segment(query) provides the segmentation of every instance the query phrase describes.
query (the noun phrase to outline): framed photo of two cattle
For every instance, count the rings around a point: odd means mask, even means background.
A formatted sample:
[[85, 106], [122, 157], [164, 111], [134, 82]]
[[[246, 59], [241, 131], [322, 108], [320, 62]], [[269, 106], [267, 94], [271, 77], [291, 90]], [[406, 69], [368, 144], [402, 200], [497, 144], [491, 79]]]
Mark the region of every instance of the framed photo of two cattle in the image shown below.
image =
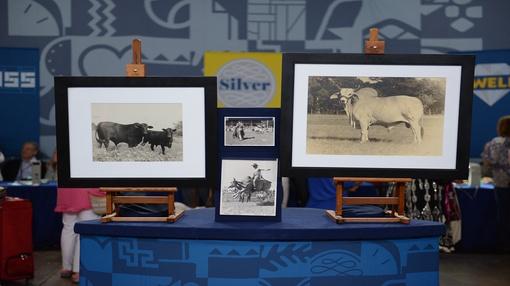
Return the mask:
[[57, 131], [59, 186], [69, 187], [130, 186], [213, 186], [215, 179], [216, 125], [216, 79], [203, 77], [191, 78], [167, 78], [87, 77], [55, 77], [55, 92]]
[[474, 65], [474, 57], [465, 55], [375, 55], [353, 54], [291, 54], [283, 55], [283, 81], [281, 154], [283, 175], [298, 176], [407, 177], [466, 178], [468, 171]]

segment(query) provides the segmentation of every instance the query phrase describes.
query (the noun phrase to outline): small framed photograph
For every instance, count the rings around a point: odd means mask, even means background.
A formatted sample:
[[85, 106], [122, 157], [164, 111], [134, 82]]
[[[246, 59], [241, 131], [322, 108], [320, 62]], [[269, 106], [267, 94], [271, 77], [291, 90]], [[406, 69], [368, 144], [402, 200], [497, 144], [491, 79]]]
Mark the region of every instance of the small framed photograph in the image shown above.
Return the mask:
[[216, 82], [214, 78], [135, 78], [113, 77], [56, 77], [55, 82], [55, 92], [56, 100], [59, 185], [64, 187], [151, 186], [213, 185], [216, 147]]
[[353, 54], [284, 54], [284, 62], [281, 151], [284, 175], [379, 177], [426, 177], [454, 179], [466, 177], [468, 169], [472, 95], [474, 66], [474, 56], [434, 55], [375, 55]]
[[281, 206], [278, 205], [279, 198], [278, 169], [278, 159], [223, 159], [221, 163], [221, 179], [219, 191], [219, 199], [217, 199], [217, 220], [277, 220], [280, 218]]
[[275, 117], [224, 117], [224, 146], [275, 146]]

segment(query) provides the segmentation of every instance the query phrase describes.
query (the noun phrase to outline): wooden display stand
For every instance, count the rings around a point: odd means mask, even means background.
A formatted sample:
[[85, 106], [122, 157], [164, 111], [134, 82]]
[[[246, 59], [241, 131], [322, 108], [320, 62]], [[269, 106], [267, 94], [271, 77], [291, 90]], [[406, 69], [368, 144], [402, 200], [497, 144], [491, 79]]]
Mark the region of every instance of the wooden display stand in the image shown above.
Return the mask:
[[[410, 219], [404, 216], [405, 184], [413, 180], [409, 178], [363, 178], [341, 177], [335, 177], [334, 182], [336, 186], [336, 210], [326, 210], [327, 215], [338, 223], [349, 222], [370, 222], [383, 223], [392, 222], [409, 223]], [[344, 185], [345, 182], [359, 182], [382, 183], [396, 182], [396, 194], [392, 197], [343, 197]], [[386, 213], [387, 217], [376, 217], [354, 218], [349, 218], [343, 217], [343, 205], [390, 205], [391, 209]]]
[[[174, 187], [170, 187], [168, 188], [100, 188], [101, 191], [106, 192], [106, 215], [100, 219], [103, 222], [118, 221], [128, 221], [145, 222], [149, 221], [176, 222], [183, 214], [183, 210], [177, 211], [175, 210], [174, 201], [174, 193], [178, 190]], [[168, 204], [168, 217], [120, 217], [116, 215], [119, 213], [119, 204]], [[131, 196], [123, 196], [122, 192], [138, 192], [142, 193], [153, 192], [160, 192], [167, 194], [164, 196], [147, 196], [143, 195], [137, 196], [129, 195]]]
[[[174, 204], [175, 201], [174, 196], [177, 188], [173, 187], [161, 188], [134, 188], [127, 187], [123, 188], [100, 188], [101, 191], [106, 192], [106, 215], [101, 218], [101, 222], [121, 221], [138, 222], [152, 222], [156, 221], [173, 222], [177, 221], [183, 214], [182, 210], [176, 212]], [[122, 217], [118, 216], [119, 210], [119, 204], [168, 204], [168, 216], [164, 217]], [[145, 65], [141, 61], [142, 57], [141, 48], [141, 41], [135, 38], [132, 42], [133, 60], [133, 64], [126, 64], [126, 75], [129, 77], [144, 77], [146, 73]], [[146, 192], [157, 192], [166, 193], [166, 196], [146, 196], [142, 194]], [[127, 196], [121, 194], [125, 192], [137, 192], [141, 193], [140, 196], [135, 196], [131, 195]]]
[[[335, 177], [334, 180], [336, 187], [336, 210], [326, 210], [327, 215], [338, 223], [349, 222], [376, 222], [374, 223], [398, 222], [408, 224], [411, 220], [404, 216], [405, 184], [413, 180], [409, 178], [361, 178], [339, 177]], [[343, 197], [344, 182], [356, 182], [385, 183], [396, 182], [396, 194], [392, 197]], [[343, 216], [343, 205], [387, 205], [391, 206], [391, 210], [386, 213], [386, 217], [347, 218]], [[384, 41], [378, 40], [378, 28], [371, 28], [370, 33], [369, 40], [365, 41], [364, 54], [384, 54], [385, 45]]]

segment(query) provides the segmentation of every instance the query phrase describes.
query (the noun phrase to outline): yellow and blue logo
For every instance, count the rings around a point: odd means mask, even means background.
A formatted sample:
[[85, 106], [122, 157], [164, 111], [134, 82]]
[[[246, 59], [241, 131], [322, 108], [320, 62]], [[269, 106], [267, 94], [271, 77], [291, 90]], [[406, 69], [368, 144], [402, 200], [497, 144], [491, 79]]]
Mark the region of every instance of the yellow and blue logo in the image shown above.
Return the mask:
[[510, 92], [510, 66], [505, 63], [492, 63], [490, 64], [477, 64], [475, 68], [474, 90], [474, 94], [491, 107], [498, 101]]
[[281, 104], [281, 63], [282, 57], [281, 53], [260, 53], [238, 52], [206, 52], [204, 58], [204, 74], [207, 76], [217, 76], [218, 80], [218, 107], [228, 107], [245, 108], [260, 107], [279, 108]]

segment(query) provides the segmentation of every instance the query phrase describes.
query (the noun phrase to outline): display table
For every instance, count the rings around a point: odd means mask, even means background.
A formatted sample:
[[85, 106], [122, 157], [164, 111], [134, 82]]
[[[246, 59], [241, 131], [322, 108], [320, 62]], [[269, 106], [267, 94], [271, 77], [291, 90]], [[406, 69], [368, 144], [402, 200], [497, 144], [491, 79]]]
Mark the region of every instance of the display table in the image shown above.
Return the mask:
[[231, 223], [214, 222], [214, 209], [203, 209], [186, 211], [182, 219], [173, 224], [157, 223], [114, 223], [102, 224], [97, 221], [79, 222], [74, 228], [81, 236], [81, 261], [80, 278], [82, 285], [244, 285], [439, 285], [439, 270], [438, 237], [444, 233], [444, 226], [438, 223], [412, 220], [409, 225], [399, 224], [337, 224], [330, 220], [321, 209], [289, 208], [282, 210], [282, 222], [272, 223], [247, 222]]
[[455, 189], [458, 199], [462, 215], [461, 239], [458, 245], [459, 250], [470, 251], [494, 251], [497, 245], [496, 241], [497, 237], [497, 209], [496, 198], [493, 185], [483, 184], [479, 187], [474, 187], [467, 185], [456, 185]]
[[0, 186], [6, 189], [8, 196], [14, 197], [18, 197], [32, 201], [33, 215], [33, 230], [32, 228], [34, 248], [37, 250], [42, 249], [59, 248], [60, 244], [60, 237], [62, 226], [62, 214], [53, 212], [56, 205], [57, 187], [56, 182], [51, 182], [37, 186], [25, 185], [9, 182], [0, 182]]

